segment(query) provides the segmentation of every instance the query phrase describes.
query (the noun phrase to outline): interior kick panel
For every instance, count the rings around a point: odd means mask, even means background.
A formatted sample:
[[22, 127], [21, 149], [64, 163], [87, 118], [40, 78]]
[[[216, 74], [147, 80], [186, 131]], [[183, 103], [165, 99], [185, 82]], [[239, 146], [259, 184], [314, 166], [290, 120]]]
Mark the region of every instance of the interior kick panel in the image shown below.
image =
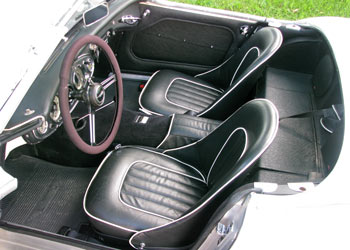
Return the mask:
[[235, 51], [246, 38], [246, 37], [240, 34], [240, 27], [247, 24], [252, 30], [256, 28], [257, 23], [248, 20], [227, 18], [207, 14], [192, 12], [187, 12], [180, 9], [166, 8], [154, 5], [142, 4], [139, 5], [141, 13], [151, 13], [145, 17], [132, 29], [119, 29], [116, 33], [119, 37], [117, 42], [119, 46], [111, 46], [115, 48], [122, 70], [126, 72], [146, 72], [151, 73], [163, 68], [171, 69], [194, 75], [210, 69], [220, 64], [226, 59], [227, 55]]

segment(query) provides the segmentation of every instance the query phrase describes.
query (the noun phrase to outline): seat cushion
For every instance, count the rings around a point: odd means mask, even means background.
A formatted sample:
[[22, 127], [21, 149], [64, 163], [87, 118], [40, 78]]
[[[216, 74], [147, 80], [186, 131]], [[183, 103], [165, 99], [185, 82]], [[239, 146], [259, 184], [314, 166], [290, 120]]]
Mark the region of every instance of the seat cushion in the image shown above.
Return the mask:
[[204, 81], [172, 70], [162, 70], [155, 73], [148, 82], [142, 92], [139, 99], [139, 103], [141, 107], [153, 113], [164, 115], [168, 115], [176, 113], [178, 114], [182, 114], [188, 111], [200, 112], [207, 108], [211, 104], [220, 97], [223, 91]]
[[201, 173], [191, 166], [157, 152], [135, 147], [124, 147], [109, 154], [104, 162], [97, 171], [91, 182], [85, 195], [84, 204], [84, 209], [89, 216], [93, 224], [99, 231], [111, 234], [111, 232], [116, 232], [126, 239], [133, 233], [146, 229], [166, 224], [178, 218], [195, 205], [200, 198], [207, 192], [207, 186]]

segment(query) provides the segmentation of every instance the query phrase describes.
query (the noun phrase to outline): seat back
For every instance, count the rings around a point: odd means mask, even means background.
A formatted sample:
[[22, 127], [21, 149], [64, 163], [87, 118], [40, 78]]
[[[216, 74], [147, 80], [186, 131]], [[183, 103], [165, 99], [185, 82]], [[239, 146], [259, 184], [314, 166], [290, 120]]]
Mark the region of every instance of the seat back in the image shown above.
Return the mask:
[[[246, 104], [239, 109], [227, 119], [209, 135], [199, 141], [184, 147], [177, 149], [167, 150], [165, 153], [172, 156], [197, 168], [205, 176], [209, 189], [207, 193], [200, 199], [196, 205], [179, 218], [163, 226], [139, 232], [132, 236], [130, 241], [134, 246], [138, 246], [142, 243], [148, 245], [152, 245], [156, 241], [158, 246], [176, 247], [187, 246], [198, 236], [205, 224], [206, 220], [219, 205], [223, 194], [226, 191], [236, 183], [239, 177], [243, 176], [272, 142], [277, 132], [279, 120], [277, 110], [274, 105], [270, 101], [263, 99], [256, 99]], [[164, 235], [176, 235], [176, 237], [164, 237]]]
[[166, 153], [178, 159], [194, 166], [205, 176], [209, 189], [215, 186], [225, 183], [229, 180], [233, 181], [249, 167], [263, 152], [270, 144], [274, 138], [278, 127], [278, 112], [273, 103], [265, 99], [256, 99], [244, 105], [228, 118], [218, 127], [214, 131], [204, 138], [186, 147], [179, 149], [167, 150]]
[[209, 75], [212, 74], [218, 75], [219, 80], [216, 84], [225, 90], [219, 98], [197, 116], [200, 116], [215, 119], [225, 119], [234, 111], [245, 103], [248, 96], [262, 72], [268, 60], [280, 47], [283, 40], [282, 33], [276, 28], [266, 27], [259, 30], [248, 39], [238, 51], [221, 65], [207, 74], [202, 74], [195, 76], [208, 80]]

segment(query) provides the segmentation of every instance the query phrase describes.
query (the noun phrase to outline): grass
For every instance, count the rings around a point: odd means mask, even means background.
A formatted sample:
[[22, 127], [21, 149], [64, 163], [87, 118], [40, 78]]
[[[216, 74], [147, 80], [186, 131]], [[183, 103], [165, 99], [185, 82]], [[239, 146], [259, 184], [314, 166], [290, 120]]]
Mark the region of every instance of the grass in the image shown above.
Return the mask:
[[173, 0], [173, 1], [215, 8], [247, 13], [256, 15], [276, 18], [280, 19], [293, 20], [309, 17], [322, 16], [333, 16], [350, 17], [350, 0]]

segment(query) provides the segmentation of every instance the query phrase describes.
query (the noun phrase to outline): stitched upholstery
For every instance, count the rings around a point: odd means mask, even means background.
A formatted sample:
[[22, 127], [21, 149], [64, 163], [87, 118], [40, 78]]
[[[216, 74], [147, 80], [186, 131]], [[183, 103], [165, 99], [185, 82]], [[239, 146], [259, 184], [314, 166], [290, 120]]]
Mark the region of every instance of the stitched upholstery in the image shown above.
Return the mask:
[[176, 219], [182, 215], [194, 205], [203, 195], [207, 190], [207, 186], [203, 181], [189, 175], [182, 175], [169, 169], [146, 162], [136, 162], [130, 168], [122, 185], [121, 194], [121, 199], [127, 204], [133, 207], [144, 210], [146, 212], [152, 213], [172, 219]]
[[194, 142], [207, 136], [216, 128], [221, 124], [221, 121], [218, 121], [205, 118], [188, 115], [174, 114], [170, 125], [169, 130], [167, 135], [158, 147], [162, 149], [168, 149], [180, 147]]
[[193, 144], [177, 149], [166, 150], [162, 153], [143, 148], [123, 147], [111, 153], [107, 159], [103, 162], [90, 183], [84, 198], [84, 207], [94, 227], [105, 235], [109, 235], [115, 238], [129, 239], [130, 244], [137, 249], [143, 243], [149, 248], [184, 247], [190, 245], [196, 239], [210, 217], [225, 196], [238, 182], [267, 148], [274, 138], [278, 127], [278, 114], [276, 109], [270, 101], [258, 99], [245, 104], [207, 136]]
[[170, 86], [166, 94], [166, 98], [174, 105], [178, 105], [187, 109], [199, 112], [203, 110], [217, 99], [220, 95], [221, 91], [213, 88], [205, 87], [205, 85], [199, 85], [187, 80], [183, 79], [175, 79]]
[[[146, 106], [152, 113], [171, 115], [169, 114], [179, 113], [183, 114], [189, 110], [196, 111], [201, 111], [220, 96], [222, 91], [216, 89], [214, 86], [207, 82], [172, 70], [162, 70], [155, 73], [151, 78], [141, 93], [139, 100], [140, 107]], [[160, 111], [159, 107], [162, 107]]]
[[[205, 183], [200, 181], [204, 178], [195, 170], [189, 166], [164, 155], [155, 153], [145, 150], [132, 147], [126, 147], [111, 153], [97, 172], [90, 186], [85, 198], [84, 205], [86, 211], [95, 218], [93, 219], [95, 227], [102, 232], [107, 231], [111, 234], [116, 234], [121, 238], [127, 239], [131, 236], [131, 232], [161, 225], [168, 222], [181, 215], [186, 209], [185, 205], [178, 205], [174, 199], [165, 198], [161, 199], [159, 192], [161, 188], [164, 195], [168, 191], [167, 186], [172, 186], [173, 190], [173, 197], [183, 201], [187, 199], [187, 203], [193, 205], [197, 200], [197, 196], [201, 197], [206, 190]], [[147, 203], [144, 210], [150, 213], [146, 213], [137, 209], [143, 206], [140, 202], [142, 197], [153, 200], [153, 203]], [[184, 189], [185, 183], [187, 183], [187, 194], [197, 194], [192, 199], [179, 190]], [[141, 189], [152, 189], [154, 193], [143, 191]], [[163, 167], [162, 169], [150, 166], [151, 164]], [[138, 191], [130, 186], [132, 185], [138, 187]], [[140, 159], [145, 162], [149, 164], [140, 163]], [[105, 222], [113, 224], [114, 226], [107, 225]], [[141, 173], [141, 167], [146, 167]], [[186, 175], [194, 177], [192, 178], [186, 177]], [[157, 212], [162, 216], [156, 216]], [[148, 180], [140, 180], [140, 178], [146, 179]], [[135, 198], [138, 194], [139, 198]], [[169, 209], [171, 207], [177, 209]]]

